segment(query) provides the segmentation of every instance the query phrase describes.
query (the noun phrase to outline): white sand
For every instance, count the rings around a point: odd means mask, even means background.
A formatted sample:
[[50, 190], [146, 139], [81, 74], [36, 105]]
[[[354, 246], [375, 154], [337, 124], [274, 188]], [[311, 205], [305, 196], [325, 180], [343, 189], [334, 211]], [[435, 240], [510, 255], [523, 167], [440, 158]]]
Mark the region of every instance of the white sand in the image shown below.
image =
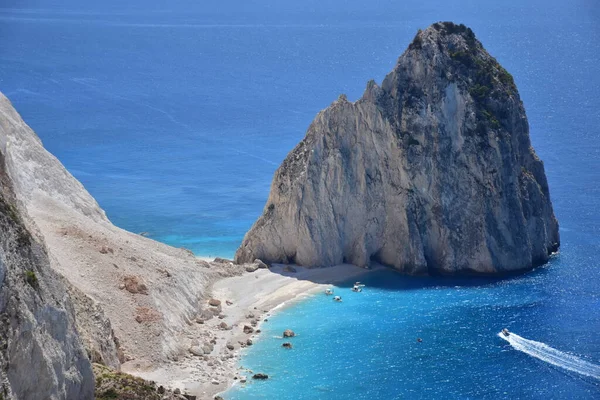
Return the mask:
[[[296, 266], [297, 273], [283, 272], [284, 266], [278, 265], [269, 269], [260, 269], [253, 273], [246, 273], [241, 276], [227, 278], [217, 281], [212, 288], [212, 297], [222, 301], [225, 319], [213, 318], [201, 326], [209, 332], [209, 337], [217, 337], [217, 342], [212, 353], [203, 359], [190, 355], [176, 365], [168, 365], [150, 372], [132, 370], [128, 371], [144, 378], [161, 382], [169, 382], [170, 387], [178, 387], [190, 394], [196, 395], [201, 399], [211, 399], [217, 394], [228, 389], [235, 382], [234, 377], [239, 377], [238, 361], [241, 347], [239, 342], [256, 337], [257, 333], [247, 334], [243, 332], [244, 325], [251, 325], [248, 315], [253, 314], [255, 319], [262, 321], [266, 315], [271, 315], [274, 309], [280, 310], [293, 302], [315, 293], [323, 291], [332, 284], [339, 283], [360, 276], [368, 271], [351, 265], [344, 265], [320, 269], [308, 269]], [[224, 321], [233, 329], [223, 331], [217, 326]], [[232, 351], [227, 349], [226, 344], [233, 344], [236, 348]], [[260, 329], [260, 323], [253, 329]], [[228, 299], [232, 304], [225, 304]]]

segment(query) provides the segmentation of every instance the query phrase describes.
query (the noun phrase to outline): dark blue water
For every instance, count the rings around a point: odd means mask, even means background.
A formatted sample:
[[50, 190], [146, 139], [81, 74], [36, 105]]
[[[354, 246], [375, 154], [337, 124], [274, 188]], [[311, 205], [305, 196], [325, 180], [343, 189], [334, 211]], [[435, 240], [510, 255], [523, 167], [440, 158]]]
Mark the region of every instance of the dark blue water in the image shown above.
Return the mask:
[[[51, 150], [98, 200], [114, 223], [133, 232], [147, 232], [155, 239], [192, 249], [196, 254], [230, 256], [264, 206], [273, 172], [290, 149], [300, 140], [314, 115], [343, 93], [356, 100], [371, 77], [380, 82], [417, 31], [440, 19], [469, 24], [490, 52], [514, 75], [529, 116], [533, 145], [545, 163], [563, 243], [560, 255], [546, 268], [525, 276], [501, 282], [418, 280], [391, 275], [375, 277], [361, 297], [345, 295], [343, 304], [330, 304], [318, 296], [274, 318], [275, 332], [294, 321], [294, 329], [305, 333], [297, 338], [299, 350], [281, 354], [278, 343], [267, 335], [243, 361], [268, 370], [274, 379], [231, 394], [235, 398], [382, 398], [599, 398], [598, 383], [514, 350], [495, 334], [504, 325], [528, 339], [536, 340], [594, 362], [600, 362], [600, 274], [596, 257], [600, 248], [600, 12], [595, 0], [511, 0], [502, 2], [460, 1], [305, 1], [217, 2], [141, 0], [89, 2], [70, 0], [3, 0], [0, 4], [0, 87]], [[416, 334], [425, 340], [416, 346]]]

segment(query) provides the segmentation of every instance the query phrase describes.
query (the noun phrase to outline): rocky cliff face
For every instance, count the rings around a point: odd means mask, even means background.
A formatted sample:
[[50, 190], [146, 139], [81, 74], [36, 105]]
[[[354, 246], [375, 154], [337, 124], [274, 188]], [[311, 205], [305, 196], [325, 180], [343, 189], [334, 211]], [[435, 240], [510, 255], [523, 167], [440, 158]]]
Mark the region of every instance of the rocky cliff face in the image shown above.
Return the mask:
[[328, 266], [345, 262], [363, 266], [373, 260], [410, 274], [501, 273], [531, 268], [546, 261], [559, 245], [558, 223], [554, 216], [543, 164], [531, 148], [526, 115], [512, 76], [490, 56], [468, 27], [451, 23], [437, 23], [418, 34], [380, 87], [371, 81], [361, 99], [351, 104], [343, 95], [315, 118], [304, 138], [288, 156], [276, 172], [263, 214], [248, 232], [236, 254], [236, 262], [248, 262], [258, 258], [270, 262], [295, 263], [310, 266]]
[[28, 231], [15, 204], [10, 182], [5, 174], [4, 159], [0, 159], [0, 351], [0, 399], [93, 399], [94, 381], [91, 366], [75, 328], [74, 311], [62, 281], [50, 268], [48, 257], [44, 249]]
[[[14, 382], [21, 381], [17, 386], [29, 385], [40, 392], [13, 391], [18, 399], [54, 398], [55, 393], [61, 398], [85, 399], [89, 392], [83, 390], [74, 398], [71, 391], [79, 387], [71, 377], [75, 367], [61, 361], [60, 351], [73, 363], [79, 359], [74, 352], [75, 341], [82, 343], [91, 361], [134, 374], [145, 376], [161, 385], [179, 385], [184, 381], [211, 394], [220, 388], [211, 382], [222, 375], [223, 367], [206, 366], [208, 359], [187, 357], [192, 343], [208, 341], [207, 336], [218, 322], [199, 325], [195, 321], [202, 314], [209, 286], [220, 277], [240, 273], [242, 269], [232, 265], [211, 264], [195, 257], [190, 251], [171, 247], [123, 230], [111, 224], [95, 200], [52, 154], [45, 150], [40, 140], [4, 96], [0, 94], [0, 169], [4, 181], [12, 190], [11, 203], [21, 222], [42, 252], [51, 269], [48, 276], [61, 276], [60, 303], [45, 294], [43, 285], [35, 306], [45, 310], [62, 307], [66, 316], [50, 316], [31, 322], [22, 318], [16, 319], [12, 329], [17, 332], [30, 330], [61, 333], [43, 342], [42, 355], [53, 361], [55, 377], [34, 387], [34, 379], [47, 379], [34, 368], [41, 368], [36, 354], [35, 365], [26, 363], [32, 352], [23, 343], [36, 343], [26, 338], [21, 341], [13, 359], [6, 361]], [[3, 299], [20, 299], [15, 293], [35, 294], [22, 281], [22, 273], [17, 271], [13, 281], [0, 289], [0, 313], [3, 309]], [[211, 357], [226, 347], [221, 335]], [[22, 305], [17, 304], [16, 315], [28, 314]], [[39, 276], [47, 270], [41, 267], [35, 272]], [[98, 388], [110, 391], [105, 382]], [[13, 251], [11, 242], [7, 242], [7, 251]]]
[[[4, 158], [5, 173], [9, 176], [19, 203], [26, 205], [40, 197], [49, 198], [79, 212], [95, 221], [108, 221], [104, 212], [99, 206], [93, 197], [88, 193], [80, 182], [75, 179], [53, 155], [46, 151], [37, 135], [28, 127], [6, 97], [0, 93], [0, 152]], [[31, 225], [30, 229], [35, 230]]]

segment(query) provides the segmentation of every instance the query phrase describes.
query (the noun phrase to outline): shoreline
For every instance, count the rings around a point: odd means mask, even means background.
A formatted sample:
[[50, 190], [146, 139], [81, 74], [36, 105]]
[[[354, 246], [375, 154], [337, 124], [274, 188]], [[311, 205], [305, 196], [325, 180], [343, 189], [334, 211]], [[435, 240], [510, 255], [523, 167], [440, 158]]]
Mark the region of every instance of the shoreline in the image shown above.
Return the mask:
[[[137, 369], [134, 374], [148, 380], [160, 382], [169, 382], [168, 386], [173, 389], [178, 388], [184, 393], [197, 396], [198, 399], [211, 399], [226, 392], [243, 379], [252, 380], [251, 376], [239, 368], [241, 359], [244, 355], [248, 339], [253, 341], [260, 340], [260, 328], [265, 319], [285, 310], [298, 302], [318, 293], [333, 285], [340, 284], [378, 269], [366, 269], [347, 264], [332, 267], [310, 269], [293, 265], [297, 272], [285, 272], [285, 265], [274, 265], [269, 269], [258, 269], [253, 272], [245, 272], [241, 275], [219, 279], [213, 282], [209, 290], [210, 295], [203, 306], [208, 309], [209, 298], [221, 300], [221, 316], [207, 319], [200, 326], [206, 341], [210, 341], [212, 349], [209, 354], [199, 355], [188, 354], [175, 365], [164, 365], [156, 370], [143, 372]], [[226, 330], [221, 327], [222, 323], [228, 324]], [[244, 333], [244, 326], [252, 328], [252, 333], [247, 327]]]
[[[268, 318], [289, 308], [302, 301], [323, 291], [330, 286], [343, 283], [349, 280], [366, 274], [372, 271], [349, 264], [344, 264], [326, 268], [311, 269], [297, 266], [293, 266], [297, 272], [284, 272], [286, 266], [277, 264], [269, 269], [259, 269], [253, 273], [246, 273], [241, 276], [226, 278], [216, 281], [211, 288], [214, 298], [227, 297], [235, 299], [232, 305], [226, 309], [235, 320], [232, 324], [229, 339], [237, 346], [233, 352], [232, 363], [228, 365], [225, 385], [215, 388], [208, 388], [197, 396], [206, 396], [211, 399], [228, 391], [245, 376], [248, 381], [252, 379], [250, 375], [239, 369], [239, 363], [249, 347], [238, 346], [239, 342], [243, 342], [249, 338], [253, 341], [260, 340], [261, 326]], [[244, 325], [253, 326], [254, 332], [249, 334], [243, 332]], [[253, 274], [256, 282], [248, 282]], [[251, 325], [252, 319], [256, 320], [256, 326]], [[254, 314], [254, 318], [248, 318], [249, 314]]]

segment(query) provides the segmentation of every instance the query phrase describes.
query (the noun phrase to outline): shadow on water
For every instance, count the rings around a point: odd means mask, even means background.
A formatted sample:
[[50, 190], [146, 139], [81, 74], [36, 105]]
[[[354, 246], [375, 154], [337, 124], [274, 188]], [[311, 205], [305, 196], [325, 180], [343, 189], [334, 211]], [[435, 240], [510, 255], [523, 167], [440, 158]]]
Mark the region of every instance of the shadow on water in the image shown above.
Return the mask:
[[[403, 274], [392, 268], [377, 264], [370, 270], [359, 276], [352, 277], [340, 282], [338, 279], [333, 279], [330, 273], [315, 274], [312, 268], [309, 273], [303, 267], [294, 267], [298, 272], [290, 272], [282, 265], [275, 265], [271, 268], [271, 272], [285, 276], [320, 284], [329, 284], [344, 288], [351, 288], [357, 280], [369, 287], [385, 290], [417, 290], [429, 288], [477, 287], [481, 288], [507, 284], [514, 282], [533, 279], [541, 279], [548, 274], [553, 265], [559, 261], [559, 254], [552, 256], [547, 263], [531, 270], [504, 274], [498, 276], [466, 275], [453, 276], [441, 275], [414, 276]], [[330, 268], [359, 268], [352, 265], [342, 265]]]

